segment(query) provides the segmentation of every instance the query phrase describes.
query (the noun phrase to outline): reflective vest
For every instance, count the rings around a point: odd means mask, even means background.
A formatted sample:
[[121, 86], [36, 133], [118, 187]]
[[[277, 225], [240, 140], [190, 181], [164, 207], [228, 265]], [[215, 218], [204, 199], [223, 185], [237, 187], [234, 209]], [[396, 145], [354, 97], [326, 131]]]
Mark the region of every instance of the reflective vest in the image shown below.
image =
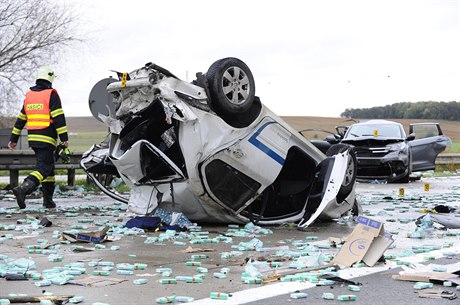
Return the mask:
[[27, 117], [27, 130], [35, 130], [44, 129], [50, 126], [53, 121], [50, 116], [50, 99], [52, 91], [56, 92], [55, 89], [47, 89], [40, 91], [29, 91], [26, 95], [24, 106], [24, 110]]

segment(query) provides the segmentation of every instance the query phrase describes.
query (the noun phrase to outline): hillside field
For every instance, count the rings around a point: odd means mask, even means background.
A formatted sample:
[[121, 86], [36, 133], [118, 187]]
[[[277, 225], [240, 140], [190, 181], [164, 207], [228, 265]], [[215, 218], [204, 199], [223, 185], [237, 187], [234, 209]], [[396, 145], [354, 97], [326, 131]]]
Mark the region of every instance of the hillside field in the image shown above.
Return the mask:
[[[68, 129], [71, 134], [70, 142], [74, 150], [85, 150], [92, 145], [101, 141], [107, 133], [107, 127], [102, 123], [92, 117], [68, 117], [67, 120]], [[282, 118], [296, 130], [313, 129], [320, 129], [335, 132], [335, 126], [342, 125], [350, 125], [355, 122], [345, 118], [321, 117], [299, 116], [283, 116]], [[459, 144], [460, 142], [460, 121], [437, 121], [441, 126], [444, 134], [451, 138], [454, 143], [448, 152], [460, 152]], [[397, 119], [392, 120], [399, 122], [404, 126], [407, 134], [410, 123], [429, 122], [426, 120]], [[308, 138], [323, 138], [328, 134], [317, 132], [310, 132], [305, 134]]]

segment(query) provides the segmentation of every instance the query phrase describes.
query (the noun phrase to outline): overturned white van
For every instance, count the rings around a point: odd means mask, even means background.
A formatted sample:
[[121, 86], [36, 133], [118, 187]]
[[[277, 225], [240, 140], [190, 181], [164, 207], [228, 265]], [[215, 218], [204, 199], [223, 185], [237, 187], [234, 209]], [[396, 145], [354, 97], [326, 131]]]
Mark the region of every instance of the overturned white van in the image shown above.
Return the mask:
[[[327, 219], [337, 218], [351, 211], [358, 214], [360, 207], [355, 197], [356, 158], [350, 147], [344, 144], [333, 145], [325, 155], [284, 121], [265, 106], [255, 94], [255, 83], [251, 71], [241, 60], [234, 58], [224, 58], [213, 63], [206, 73], [198, 73], [196, 80], [190, 83], [179, 79], [167, 70], [152, 63], [128, 73], [118, 73], [118, 80], [109, 78], [101, 81], [94, 87], [90, 96], [90, 103], [94, 115], [108, 126], [109, 134], [105, 142], [93, 146], [84, 156], [81, 163], [86, 172], [105, 193], [120, 201], [127, 202], [130, 210], [136, 213], [148, 215], [158, 207], [183, 213], [192, 221], [203, 222], [275, 224], [289, 222], [298, 222], [299, 229], [306, 227], [318, 218]], [[104, 174], [119, 176], [131, 189], [129, 199], [114, 193], [96, 177]]]

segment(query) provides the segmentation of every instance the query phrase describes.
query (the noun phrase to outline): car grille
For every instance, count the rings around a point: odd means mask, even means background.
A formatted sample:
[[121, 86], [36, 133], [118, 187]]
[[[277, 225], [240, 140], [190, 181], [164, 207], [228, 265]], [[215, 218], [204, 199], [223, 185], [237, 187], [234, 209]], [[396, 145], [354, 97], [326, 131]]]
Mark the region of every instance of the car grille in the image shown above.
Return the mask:
[[357, 177], [363, 179], [370, 178], [374, 179], [387, 178], [393, 177], [395, 175], [400, 175], [404, 174], [405, 170], [404, 164], [400, 161], [394, 161], [383, 163], [381, 163], [379, 159], [358, 159], [358, 164]]
[[360, 157], [364, 157], [379, 158], [384, 156], [390, 151], [385, 147], [358, 147], [360, 148], [355, 148], [356, 154], [358, 158]]
[[385, 178], [391, 175], [392, 173], [391, 169], [388, 164], [383, 164], [379, 166], [363, 166], [358, 168], [357, 176], [361, 178], [365, 178], [369, 177], [376, 178]]

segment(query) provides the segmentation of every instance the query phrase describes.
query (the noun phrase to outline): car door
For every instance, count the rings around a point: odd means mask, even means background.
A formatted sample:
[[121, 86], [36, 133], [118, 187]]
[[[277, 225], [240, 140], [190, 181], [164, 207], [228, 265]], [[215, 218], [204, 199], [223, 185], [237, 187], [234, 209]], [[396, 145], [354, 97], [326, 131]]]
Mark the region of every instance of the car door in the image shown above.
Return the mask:
[[437, 123], [416, 123], [410, 125], [409, 134], [415, 134], [415, 139], [409, 142], [412, 158], [412, 171], [423, 171], [435, 169], [435, 161], [439, 153], [443, 152], [451, 143], [451, 139], [444, 135], [439, 124]]
[[150, 184], [154, 183], [158, 184], [182, 181], [185, 180], [185, 175], [172, 160], [168, 158], [168, 156], [158, 148], [146, 140], [140, 140], [135, 143], [124, 153], [120, 156], [116, 157], [112, 156], [110, 159], [115, 166], [122, 177], [129, 180], [134, 184]]
[[266, 116], [250, 134], [215, 153], [200, 165], [200, 169], [203, 180], [203, 184], [206, 188], [211, 197], [224, 206], [238, 213], [239, 213], [257, 197], [257, 192], [261, 192], [276, 179], [284, 164], [289, 147], [289, 143], [291, 135], [283, 126], [270, 118]]

